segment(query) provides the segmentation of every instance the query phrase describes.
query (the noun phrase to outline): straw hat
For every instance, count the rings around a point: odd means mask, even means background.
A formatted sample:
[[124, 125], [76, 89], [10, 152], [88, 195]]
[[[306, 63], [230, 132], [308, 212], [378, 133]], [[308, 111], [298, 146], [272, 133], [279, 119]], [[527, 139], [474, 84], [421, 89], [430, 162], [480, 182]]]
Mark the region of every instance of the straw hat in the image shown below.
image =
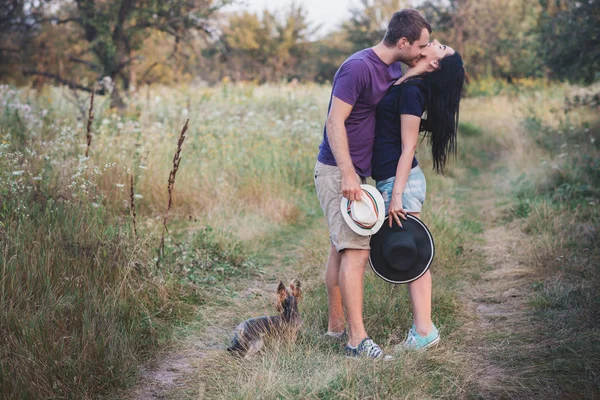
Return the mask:
[[385, 218], [385, 206], [383, 198], [380, 192], [374, 186], [363, 184], [361, 186], [362, 192], [360, 201], [351, 201], [344, 197], [342, 199], [340, 205], [343, 218], [353, 231], [362, 236], [367, 236], [375, 234], [381, 227]]

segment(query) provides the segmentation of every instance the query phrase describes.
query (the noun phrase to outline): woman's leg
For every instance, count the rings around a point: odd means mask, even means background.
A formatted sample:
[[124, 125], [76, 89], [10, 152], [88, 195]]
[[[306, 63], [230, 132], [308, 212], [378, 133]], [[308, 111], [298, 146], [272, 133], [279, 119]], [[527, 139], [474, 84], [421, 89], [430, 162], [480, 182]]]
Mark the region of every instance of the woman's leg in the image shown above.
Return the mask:
[[[408, 288], [413, 307], [413, 322], [419, 335], [426, 336], [433, 330], [431, 315], [432, 283], [431, 274], [429, 270], [418, 279], [408, 284]], [[420, 219], [420, 213], [408, 213], [416, 217]]]

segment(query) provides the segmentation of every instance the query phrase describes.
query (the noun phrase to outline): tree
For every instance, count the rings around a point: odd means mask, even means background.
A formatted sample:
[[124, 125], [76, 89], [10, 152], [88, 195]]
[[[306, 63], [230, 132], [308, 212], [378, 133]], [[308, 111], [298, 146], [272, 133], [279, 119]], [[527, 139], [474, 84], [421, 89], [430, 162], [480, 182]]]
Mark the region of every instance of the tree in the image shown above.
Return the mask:
[[383, 39], [390, 19], [394, 13], [404, 8], [408, 8], [410, 2], [402, 0], [360, 0], [360, 6], [350, 9], [351, 18], [343, 24], [342, 28], [347, 35], [347, 40], [351, 42], [353, 46], [353, 52], [376, 45]]
[[[68, 54], [68, 61], [82, 66], [87, 70], [93, 72], [96, 78], [108, 77], [116, 83], [112, 91], [111, 104], [117, 107], [124, 106], [120, 93], [121, 88], [128, 88], [131, 83], [131, 65], [139, 58], [137, 54], [145, 38], [153, 31], [161, 32], [174, 38], [173, 53], [177, 52], [192, 30], [208, 36], [212, 36], [211, 19], [216, 11], [233, 0], [76, 0], [65, 4], [56, 11], [48, 12], [41, 18], [37, 18], [38, 24], [50, 23], [55, 25], [62, 24], [74, 25], [72, 32], [74, 41], [81, 40], [87, 44], [79, 51]], [[27, 69], [27, 74], [48, 76], [61, 83], [83, 90], [91, 91], [94, 85], [84, 85], [72, 79], [68, 79], [55, 71], [43, 71], [35, 69]]]
[[537, 57], [536, 44], [538, 39], [537, 20], [541, 9], [527, 0], [507, 0], [500, 2], [493, 0], [428, 0], [419, 6], [419, 9], [431, 23], [434, 29], [432, 36], [453, 47], [460, 52], [465, 60], [466, 68], [472, 79], [489, 75], [504, 78], [510, 81], [513, 77], [537, 76], [543, 73], [543, 62]]
[[569, 0], [555, 1], [539, 0], [543, 11], [540, 17], [541, 34], [545, 40], [540, 41], [539, 54], [545, 62], [553, 77], [577, 81], [582, 80], [589, 83], [600, 78], [600, 2], [596, 0], [587, 0], [583, 1]]
[[20, 60], [20, 56], [24, 41], [33, 35], [36, 24], [36, 19], [46, 2], [42, 1], [33, 2], [25, 0], [5, 0], [0, 3], [0, 79], [4, 80], [11, 75], [11, 72], [15, 69], [19, 70], [18, 64]]
[[222, 39], [225, 49], [221, 57], [223, 61], [235, 80], [257, 80], [261, 82], [272, 81], [296, 77], [306, 78], [305, 71], [299, 72], [299, 66], [311, 57], [311, 50], [310, 43], [308, 38], [313, 31], [308, 22], [306, 10], [302, 6], [292, 3], [290, 7], [279, 13], [264, 10], [261, 16], [247, 11], [230, 15], [223, 29]]

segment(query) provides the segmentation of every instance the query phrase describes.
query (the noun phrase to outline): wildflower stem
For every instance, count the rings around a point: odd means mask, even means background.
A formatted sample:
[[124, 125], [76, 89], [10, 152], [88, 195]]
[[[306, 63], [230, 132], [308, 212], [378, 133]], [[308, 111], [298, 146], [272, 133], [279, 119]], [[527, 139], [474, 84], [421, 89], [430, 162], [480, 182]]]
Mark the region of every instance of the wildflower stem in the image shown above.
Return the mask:
[[88, 119], [86, 133], [87, 146], [86, 148], [85, 157], [88, 157], [92, 139], [91, 126], [94, 118], [93, 107], [95, 91], [95, 86], [92, 90], [91, 98], [90, 101], [90, 105], [88, 113]]
[[134, 182], [133, 175], [130, 175], [130, 212], [132, 216], [134, 234], [137, 241], [138, 235], [137, 231], [136, 220], [135, 198], [134, 191]]
[[181, 132], [178, 142], [176, 151], [173, 160], [173, 167], [170, 173], [168, 183], [168, 202], [163, 221], [163, 227], [159, 251], [159, 257], [157, 262], [157, 266], [160, 260], [164, 255], [164, 240], [165, 232], [168, 232], [167, 225], [168, 214], [170, 209], [172, 205], [172, 195], [175, 178], [177, 172], [181, 161], [181, 152], [183, 143], [185, 139], [185, 134], [188, 128], [189, 119], [187, 119]]

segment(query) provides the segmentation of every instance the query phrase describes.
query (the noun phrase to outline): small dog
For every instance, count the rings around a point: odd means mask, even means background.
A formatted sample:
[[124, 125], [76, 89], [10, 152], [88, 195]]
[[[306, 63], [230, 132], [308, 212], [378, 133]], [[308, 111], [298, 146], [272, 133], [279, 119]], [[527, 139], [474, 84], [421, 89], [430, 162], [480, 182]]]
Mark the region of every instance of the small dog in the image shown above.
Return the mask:
[[301, 285], [299, 279], [294, 279], [290, 284], [289, 291], [281, 281], [277, 289], [277, 296], [276, 307], [280, 314], [275, 316], [262, 316], [255, 318], [249, 319], [239, 324], [235, 329], [232, 344], [227, 350], [233, 354], [243, 357], [247, 357], [260, 351], [264, 343], [264, 338], [269, 337], [285, 337], [291, 340], [295, 338], [302, 323], [302, 319], [298, 311], [298, 302], [302, 296]]

